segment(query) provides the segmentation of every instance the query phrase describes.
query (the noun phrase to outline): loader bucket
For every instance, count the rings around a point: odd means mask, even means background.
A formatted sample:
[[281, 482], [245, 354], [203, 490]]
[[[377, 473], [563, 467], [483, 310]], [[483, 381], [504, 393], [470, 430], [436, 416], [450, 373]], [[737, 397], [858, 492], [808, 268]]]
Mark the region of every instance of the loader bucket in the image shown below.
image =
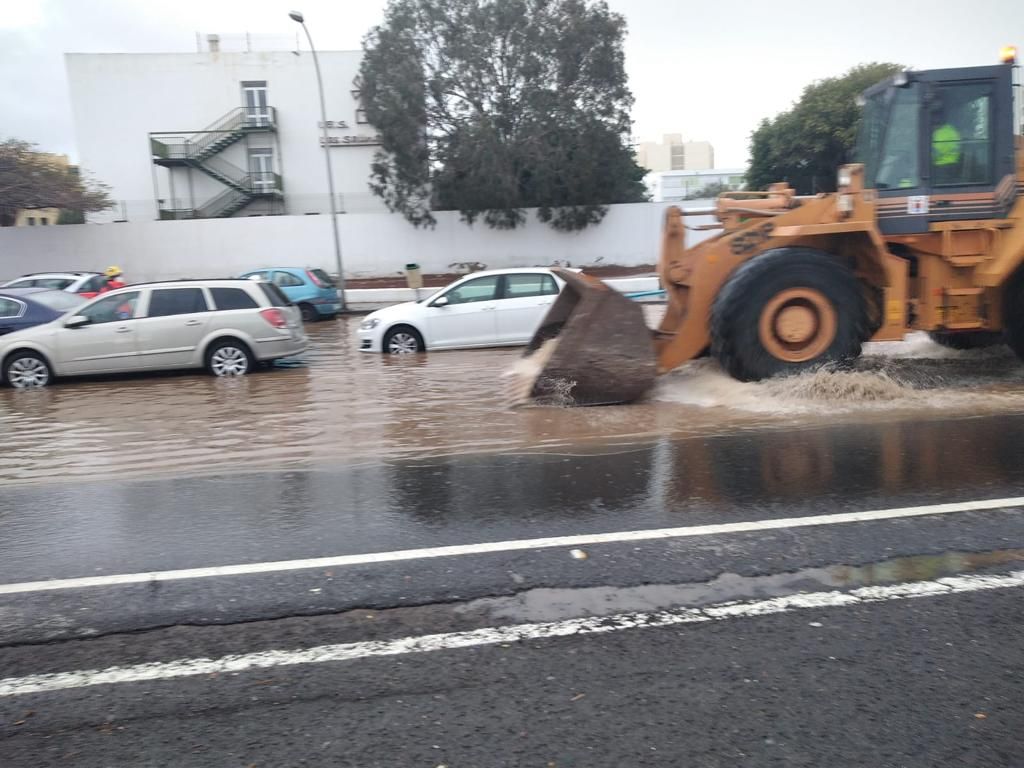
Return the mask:
[[627, 403], [636, 400], [652, 387], [657, 373], [652, 333], [646, 326], [641, 306], [598, 280], [559, 268], [556, 272], [566, 284], [531, 341], [524, 356], [513, 372], [512, 398], [520, 403], [532, 400], [536, 402], [583, 406]]

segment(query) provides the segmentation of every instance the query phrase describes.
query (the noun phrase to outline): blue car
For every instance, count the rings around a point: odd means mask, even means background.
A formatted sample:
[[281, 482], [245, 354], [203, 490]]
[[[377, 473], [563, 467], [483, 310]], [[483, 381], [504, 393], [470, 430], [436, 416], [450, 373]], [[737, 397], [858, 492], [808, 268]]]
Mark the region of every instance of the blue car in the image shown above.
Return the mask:
[[340, 310], [340, 304], [336, 285], [327, 273], [320, 269], [276, 268], [266, 268], [245, 273], [240, 277], [247, 278], [257, 278], [270, 282], [279, 287], [287, 298], [300, 309], [303, 321], [308, 322], [336, 317]]
[[89, 301], [80, 295], [59, 290], [34, 288], [0, 288], [0, 336], [50, 322]]

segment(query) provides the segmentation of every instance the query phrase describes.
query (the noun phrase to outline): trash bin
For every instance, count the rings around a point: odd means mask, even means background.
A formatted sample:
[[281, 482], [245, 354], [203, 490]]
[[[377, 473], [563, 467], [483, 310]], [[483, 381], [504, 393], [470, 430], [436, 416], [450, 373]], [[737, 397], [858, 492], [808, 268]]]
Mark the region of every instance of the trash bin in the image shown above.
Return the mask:
[[419, 264], [411, 263], [405, 265], [405, 275], [408, 288], [413, 289], [417, 291], [423, 287], [423, 279]]

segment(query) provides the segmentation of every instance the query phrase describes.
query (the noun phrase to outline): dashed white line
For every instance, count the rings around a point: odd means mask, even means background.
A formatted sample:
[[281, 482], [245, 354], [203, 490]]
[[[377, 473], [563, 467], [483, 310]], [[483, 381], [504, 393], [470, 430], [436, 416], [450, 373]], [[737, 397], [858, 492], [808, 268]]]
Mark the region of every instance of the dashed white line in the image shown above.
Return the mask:
[[729, 534], [747, 532], [867, 522], [1024, 507], [1024, 497], [1003, 498], [876, 510], [660, 529], [638, 530], [480, 543], [316, 558], [85, 577], [16, 583], [0, 584], [0, 595], [113, 586], [164, 581], [272, 573], [295, 570], [379, 564], [420, 559], [451, 557], [564, 547], [569, 548], [593, 545]]
[[457, 649], [577, 635], [601, 634], [631, 629], [651, 628], [753, 617], [812, 609], [821, 609], [1024, 586], [1024, 570], [998, 575], [970, 575], [884, 586], [865, 587], [853, 590], [804, 593], [764, 600], [736, 601], [698, 608], [683, 608], [654, 612], [641, 612], [573, 619], [554, 622], [484, 628], [470, 631], [321, 646], [302, 650], [277, 650], [225, 656], [218, 659], [196, 658], [129, 666], [34, 675], [0, 680], [0, 698], [20, 695], [61, 691], [101, 685], [168, 680], [205, 675], [223, 675], [272, 668]]

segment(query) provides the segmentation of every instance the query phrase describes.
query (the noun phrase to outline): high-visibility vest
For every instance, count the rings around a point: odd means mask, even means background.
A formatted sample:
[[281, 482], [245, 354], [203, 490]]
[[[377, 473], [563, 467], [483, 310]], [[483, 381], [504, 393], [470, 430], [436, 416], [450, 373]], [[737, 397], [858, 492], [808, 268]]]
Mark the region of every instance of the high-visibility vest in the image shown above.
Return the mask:
[[951, 124], [947, 123], [934, 130], [932, 140], [934, 166], [946, 166], [955, 164], [960, 161], [961, 151], [960, 143], [961, 139], [960, 133]]

